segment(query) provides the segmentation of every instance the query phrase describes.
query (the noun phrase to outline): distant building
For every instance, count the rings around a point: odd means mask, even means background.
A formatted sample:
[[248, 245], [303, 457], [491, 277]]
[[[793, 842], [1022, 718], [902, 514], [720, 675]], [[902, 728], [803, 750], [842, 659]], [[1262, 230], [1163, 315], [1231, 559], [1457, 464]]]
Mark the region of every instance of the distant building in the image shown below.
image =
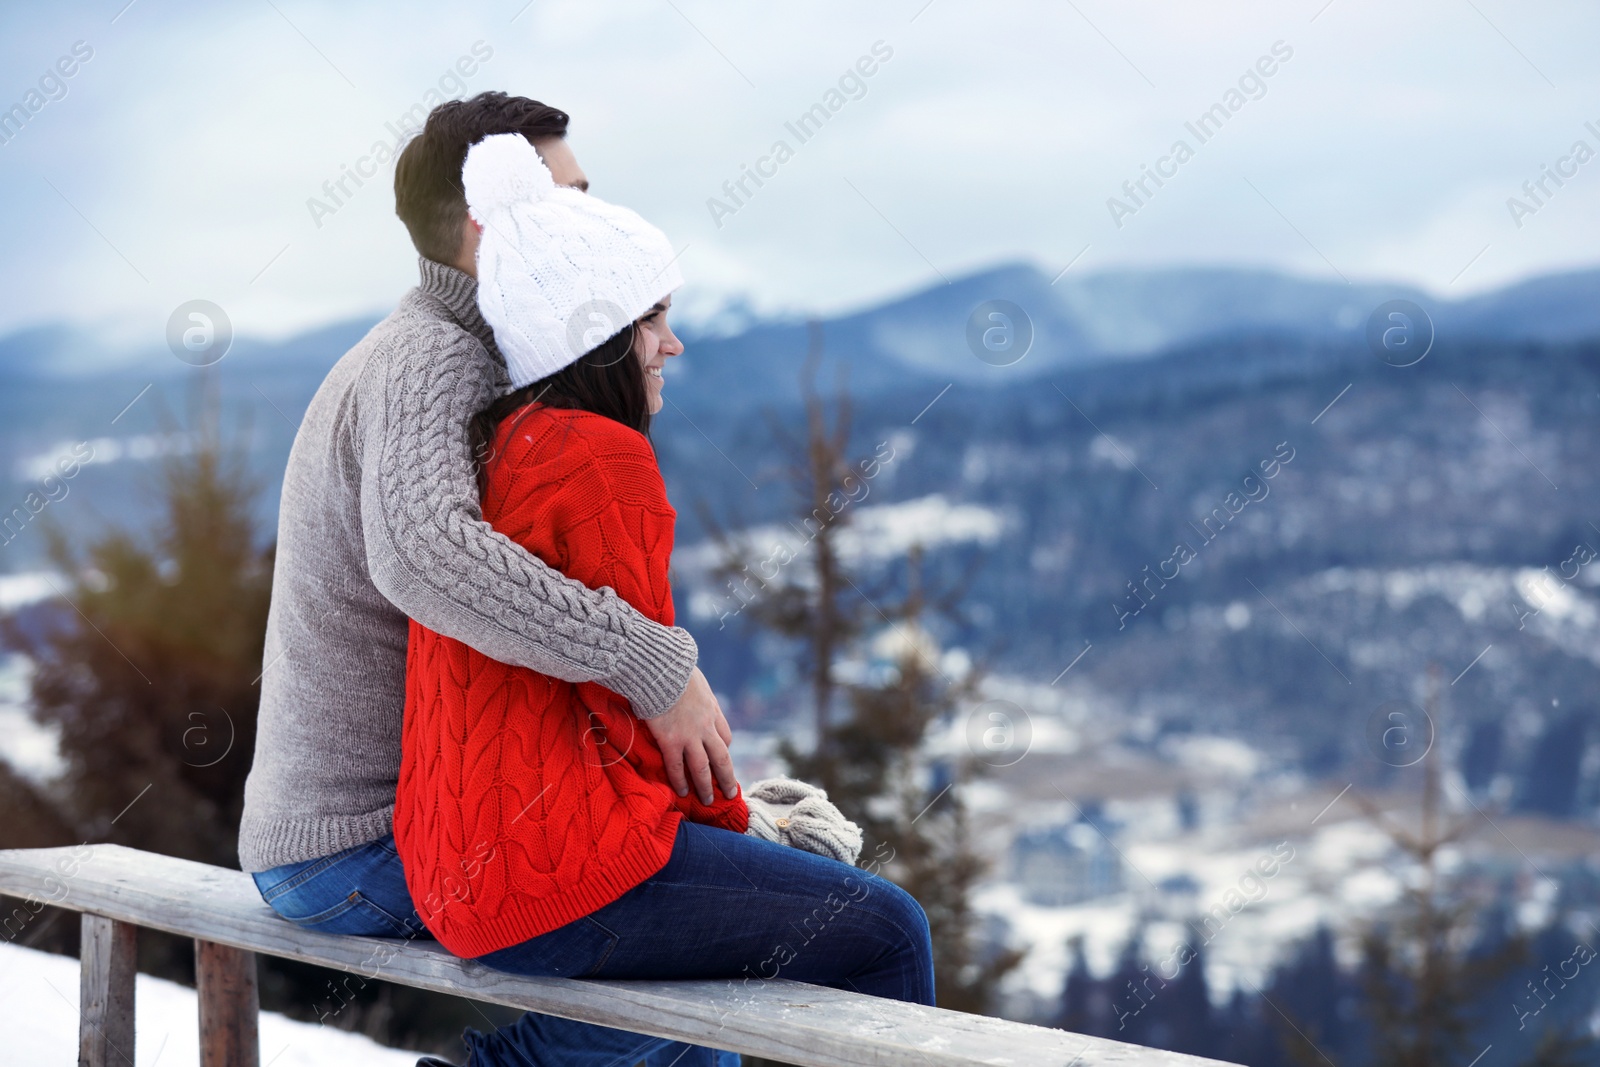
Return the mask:
[[1011, 851], [1013, 879], [1029, 901], [1045, 906], [1062, 906], [1080, 903], [1120, 892], [1124, 886], [1121, 857], [1100, 832], [1087, 822], [1080, 821], [1072, 824], [1038, 828], [1024, 831], [1014, 840]]

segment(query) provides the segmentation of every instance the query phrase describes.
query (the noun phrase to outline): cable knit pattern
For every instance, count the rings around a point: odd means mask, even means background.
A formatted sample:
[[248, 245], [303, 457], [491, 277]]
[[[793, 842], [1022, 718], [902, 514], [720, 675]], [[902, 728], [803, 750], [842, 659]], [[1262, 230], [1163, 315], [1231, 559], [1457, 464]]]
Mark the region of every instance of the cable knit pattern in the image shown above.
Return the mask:
[[749, 811], [747, 834], [766, 840], [829, 857], [853, 866], [857, 863], [863, 841], [861, 827], [850, 821], [829, 799], [824, 789], [796, 779], [781, 776], [758, 781], [743, 791]]
[[310, 404], [294, 443], [284, 481], [256, 748], [240, 831], [240, 863], [248, 872], [318, 858], [376, 839], [389, 832], [400, 760], [408, 615], [499, 660], [568, 680], [596, 682], [627, 698], [640, 718], [664, 713], [684, 691], [698, 655], [691, 635], [642, 616], [611, 589], [591, 589], [552, 570], [482, 521], [467, 420], [508, 387], [503, 361], [477, 305], [477, 283], [461, 271], [422, 259], [422, 284], [336, 364]]
[[[458, 956], [475, 957], [536, 937], [599, 909], [662, 868], [670, 855], [678, 822], [684, 817], [743, 833], [749, 816], [743, 798], [719, 799], [709, 806], [676, 795], [667, 783], [661, 751], [621, 697], [592, 682], [573, 682], [498, 662], [415, 621], [411, 625], [403, 753], [394, 823], [396, 842], [419, 916], [442, 944]], [[647, 617], [669, 627], [675, 616], [667, 577], [675, 517], [650, 445], [641, 434], [601, 415], [530, 405], [501, 424], [484, 499], [484, 516], [497, 530], [560, 571], [590, 586], [608, 586]]]

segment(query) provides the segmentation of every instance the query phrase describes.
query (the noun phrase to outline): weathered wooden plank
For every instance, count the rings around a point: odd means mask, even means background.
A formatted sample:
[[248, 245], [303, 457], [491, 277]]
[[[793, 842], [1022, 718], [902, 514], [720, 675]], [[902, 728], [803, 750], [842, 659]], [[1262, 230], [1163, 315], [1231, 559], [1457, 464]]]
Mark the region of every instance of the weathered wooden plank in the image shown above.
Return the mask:
[[57, 906], [95, 912], [169, 932], [356, 973], [367, 977], [812, 1067], [956, 1067], [976, 1064], [1061, 1067], [1198, 1067], [1219, 1062], [1050, 1029], [837, 991], [781, 979], [737, 981], [586, 981], [517, 978], [450, 955], [433, 943], [322, 935], [280, 920], [261, 900], [247, 874], [104, 844], [70, 849], [0, 851], [0, 892], [39, 896], [52, 885]]
[[84, 914], [82, 918], [80, 961], [80, 1067], [132, 1067], [134, 1060], [137, 925], [96, 914]]
[[195, 945], [201, 1067], [259, 1067], [258, 998], [256, 956], [254, 952], [197, 938]]

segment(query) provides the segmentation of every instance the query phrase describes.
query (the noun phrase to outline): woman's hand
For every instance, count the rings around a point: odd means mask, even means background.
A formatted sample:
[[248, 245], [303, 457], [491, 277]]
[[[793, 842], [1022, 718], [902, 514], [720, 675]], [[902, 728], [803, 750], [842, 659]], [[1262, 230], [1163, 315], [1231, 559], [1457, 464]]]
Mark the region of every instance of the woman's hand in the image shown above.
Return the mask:
[[712, 690], [700, 669], [695, 667], [684, 693], [668, 712], [646, 721], [663, 756], [669, 785], [681, 796], [688, 796], [690, 778], [703, 804], [714, 803], [713, 780], [727, 799], [739, 796], [739, 789], [728, 748], [731, 741], [731, 731]]

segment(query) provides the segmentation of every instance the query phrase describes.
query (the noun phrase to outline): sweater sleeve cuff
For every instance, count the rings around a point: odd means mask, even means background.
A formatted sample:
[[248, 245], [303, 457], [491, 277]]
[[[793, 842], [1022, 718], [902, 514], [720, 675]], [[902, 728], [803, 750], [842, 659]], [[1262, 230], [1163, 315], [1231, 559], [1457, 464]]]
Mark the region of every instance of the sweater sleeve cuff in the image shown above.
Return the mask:
[[611, 674], [600, 680], [600, 684], [630, 700], [635, 716], [646, 721], [667, 712], [681, 697], [698, 662], [698, 648], [692, 636], [682, 627], [667, 627], [642, 618], [637, 620]]

